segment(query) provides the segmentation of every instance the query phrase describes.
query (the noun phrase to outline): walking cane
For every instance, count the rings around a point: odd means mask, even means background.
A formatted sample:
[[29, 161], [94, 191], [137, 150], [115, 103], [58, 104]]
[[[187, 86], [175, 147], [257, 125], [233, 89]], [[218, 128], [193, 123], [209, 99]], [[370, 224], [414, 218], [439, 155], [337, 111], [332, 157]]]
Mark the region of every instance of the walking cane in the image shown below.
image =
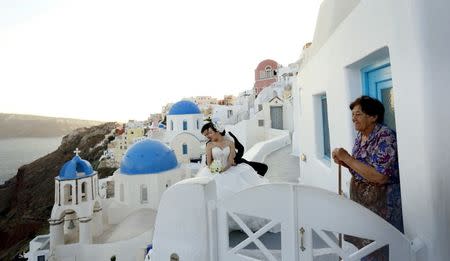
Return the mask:
[[344, 194], [342, 192], [342, 168], [340, 163], [338, 166], [338, 194], [340, 195]]
[[[342, 188], [342, 171], [341, 164], [339, 164], [338, 167], [338, 193], [339, 195], [343, 195]], [[342, 239], [343, 241], [342, 233], [339, 233], [338, 237], [339, 243], [339, 247], [342, 248]], [[339, 260], [342, 260], [341, 256], [340, 258], [339, 256]]]

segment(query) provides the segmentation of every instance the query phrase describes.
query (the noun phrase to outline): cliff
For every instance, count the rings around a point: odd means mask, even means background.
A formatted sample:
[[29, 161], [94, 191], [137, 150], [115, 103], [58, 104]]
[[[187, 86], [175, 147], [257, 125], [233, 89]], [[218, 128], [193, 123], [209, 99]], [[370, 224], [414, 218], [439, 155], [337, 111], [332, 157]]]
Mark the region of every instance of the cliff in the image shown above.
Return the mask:
[[0, 189], [0, 198], [10, 198], [9, 205], [3, 207], [3, 211], [0, 214], [0, 260], [9, 260], [20, 251], [37, 235], [41, 233], [47, 233], [49, 227], [47, 220], [50, 216], [54, 201], [54, 178], [58, 175], [60, 170], [64, 163], [71, 159], [74, 155], [73, 151], [77, 148], [81, 151], [80, 156], [84, 159], [88, 160], [99, 173], [100, 177], [109, 176], [115, 169], [108, 168], [98, 169], [99, 160], [107, 146], [108, 140], [111, 140], [113, 135], [111, 131], [115, 128], [116, 123], [106, 123], [101, 125], [88, 128], [80, 128], [65, 136], [57, 150], [29, 164], [20, 167], [16, 176], [5, 183]]
[[0, 139], [5, 138], [34, 137], [60, 137], [78, 128], [85, 127], [89, 127], [100, 124], [102, 123], [98, 121], [79, 120], [75, 119], [47, 117], [30, 115], [8, 114], [0, 113], [0, 131]]

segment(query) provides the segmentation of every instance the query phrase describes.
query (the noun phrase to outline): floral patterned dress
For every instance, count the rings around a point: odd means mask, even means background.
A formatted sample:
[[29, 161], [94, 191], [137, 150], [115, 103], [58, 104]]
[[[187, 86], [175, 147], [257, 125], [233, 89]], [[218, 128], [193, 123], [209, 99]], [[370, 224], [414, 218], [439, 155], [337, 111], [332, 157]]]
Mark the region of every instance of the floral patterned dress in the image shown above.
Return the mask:
[[[350, 169], [352, 176], [350, 191], [350, 198], [355, 201], [368, 208], [386, 220], [400, 231], [403, 232], [403, 226], [400, 185], [396, 136], [395, 132], [383, 125], [377, 124], [367, 140], [363, 143], [361, 133], [358, 133], [352, 153], [353, 157], [361, 162], [373, 167], [380, 173], [389, 177], [388, 183], [381, 185], [371, 183], [352, 169]], [[387, 248], [379, 250], [377, 255], [372, 255], [362, 260], [387, 260]], [[367, 240], [347, 240], [353, 243], [359, 248], [371, 242]]]

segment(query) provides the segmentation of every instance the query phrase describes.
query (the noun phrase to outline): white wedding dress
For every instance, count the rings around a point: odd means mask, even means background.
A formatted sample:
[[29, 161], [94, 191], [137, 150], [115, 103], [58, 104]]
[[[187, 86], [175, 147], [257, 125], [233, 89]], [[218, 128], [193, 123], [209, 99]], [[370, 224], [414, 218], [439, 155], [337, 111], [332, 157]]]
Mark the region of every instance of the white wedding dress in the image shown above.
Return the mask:
[[[216, 184], [217, 198], [222, 199], [228, 197], [248, 188], [255, 186], [269, 183], [267, 179], [259, 175], [252, 167], [244, 163], [242, 163], [235, 166], [232, 166], [224, 172], [216, 174], [212, 174], [207, 165], [198, 172], [197, 177], [208, 177], [213, 178]], [[230, 153], [230, 147], [221, 148], [216, 146], [212, 148], [212, 156], [213, 160], [219, 160], [223, 166], [227, 166], [227, 160]], [[240, 217], [252, 231], [256, 231], [262, 227], [267, 223], [263, 219], [241, 216]], [[237, 223], [232, 219], [229, 225], [229, 230], [239, 230], [241, 229]], [[271, 229], [271, 232], [279, 232], [279, 228]]]
[[[253, 168], [247, 164], [243, 163], [231, 167], [223, 172], [216, 174], [212, 174], [207, 165], [198, 172], [197, 177], [209, 177], [213, 178], [216, 184], [217, 194], [217, 198], [221, 199], [225, 198], [245, 189], [258, 185], [264, 184], [268, 183], [267, 179], [259, 176]], [[212, 148], [212, 156], [213, 160], [220, 161], [222, 166], [226, 166], [227, 162], [230, 152], [230, 147], [228, 146], [222, 149], [216, 146]]]

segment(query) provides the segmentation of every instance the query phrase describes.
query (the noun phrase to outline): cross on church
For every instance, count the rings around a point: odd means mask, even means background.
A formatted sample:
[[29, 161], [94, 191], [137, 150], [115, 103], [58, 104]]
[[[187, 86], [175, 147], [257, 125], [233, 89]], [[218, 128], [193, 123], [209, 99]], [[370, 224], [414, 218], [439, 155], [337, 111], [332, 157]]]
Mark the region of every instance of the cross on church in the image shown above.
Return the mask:
[[75, 151], [72, 151], [77, 155], [75, 156], [79, 156], [80, 151], [81, 152], [77, 147]]

